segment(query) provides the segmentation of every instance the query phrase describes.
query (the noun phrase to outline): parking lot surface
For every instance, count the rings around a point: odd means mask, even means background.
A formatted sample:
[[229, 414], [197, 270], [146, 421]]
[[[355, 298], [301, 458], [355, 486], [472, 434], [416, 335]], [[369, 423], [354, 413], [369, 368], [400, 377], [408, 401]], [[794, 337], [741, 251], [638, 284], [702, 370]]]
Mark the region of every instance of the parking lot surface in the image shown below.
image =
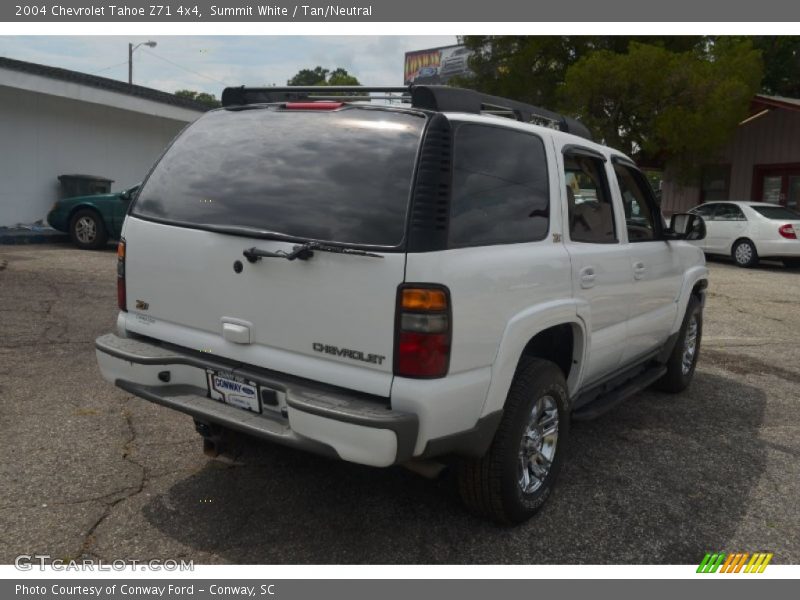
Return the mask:
[[774, 563], [800, 563], [800, 297], [800, 271], [770, 265], [746, 271], [724, 262], [713, 262], [699, 367], [690, 390], [676, 397], [647, 390], [597, 421], [573, 424], [568, 455], [556, 490], [541, 513], [517, 528], [500, 528], [472, 516], [460, 505], [450, 476], [430, 482], [400, 467], [380, 470], [334, 461], [267, 444], [249, 445], [239, 466], [206, 459], [190, 418], [124, 393], [101, 379], [95, 361], [93, 339], [113, 329], [116, 313], [114, 249], [89, 253], [64, 245], [0, 247], [0, 547], [0, 563], [11, 563], [18, 554], [46, 554], [62, 559], [97, 557], [107, 560], [194, 559], [196, 563], [638, 563], [697, 564], [707, 551], [774, 551]]

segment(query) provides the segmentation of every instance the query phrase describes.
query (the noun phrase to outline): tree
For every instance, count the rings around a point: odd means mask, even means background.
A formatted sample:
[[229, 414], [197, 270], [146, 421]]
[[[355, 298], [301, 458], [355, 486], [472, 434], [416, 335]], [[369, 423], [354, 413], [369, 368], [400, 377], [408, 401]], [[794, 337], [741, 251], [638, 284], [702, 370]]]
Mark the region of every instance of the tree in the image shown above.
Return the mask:
[[767, 94], [796, 98], [800, 98], [800, 36], [756, 36], [752, 38], [755, 48], [761, 51], [764, 64], [764, 77], [762, 83], [762, 91]]
[[294, 86], [303, 86], [360, 85], [358, 79], [342, 68], [337, 68], [332, 71], [318, 66], [313, 69], [302, 69], [293, 77], [287, 81], [287, 85]]
[[650, 166], [661, 166], [669, 159], [682, 179], [689, 179], [700, 165], [713, 161], [716, 153], [732, 136], [739, 121], [746, 117], [751, 99], [758, 92], [763, 72], [760, 55], [749, 40], [733, 40], [720, 38], [699, 49], [675, 53], [663, 47], [631, 42], [627, 54], [600, 50], [578, 61], [567, 70], [560, 106], [583, 121], [605, 143], [635, 157], [638, 162]]
[[221, 102], [212, 94], [184, 89], [182, 90], [177, 90], [173, 95], [183, 98], [189, 99], [204, 105], [211, 109], [221, 107]]
[[464, 36], [463, 43], [475, 52], [469, 64], [475, 76], [459, 80], [456, 84], [528, 102], [580, 118], [601, 141], [631, 155], [648, 166], [661, 167], [668, 160], [676, 162], [681, 176], [689, 177], [696, 165], [706, 163], [733, 134], [737, 123], [746, 115], [752, 95], [758, 91], [763, 70], [759, 52], [750, 39], [692, 36], [637, 37], [633, 36]]
[[473, 53], [469, 65], [475, 76], [456, 80], [454, 84], [478, 89], [484, 92], [511, 98], [552, 109], [559, 109], [560, 97], [567, 71], [572, 65], [595, 52], [603, 50], [615, 53], [625, 53], [633, 40], [675, 51], [688, 51], [704, 44], [704, 38], [697, 36], [648, 37], [614, 36], [464, 36], [461, 40]]

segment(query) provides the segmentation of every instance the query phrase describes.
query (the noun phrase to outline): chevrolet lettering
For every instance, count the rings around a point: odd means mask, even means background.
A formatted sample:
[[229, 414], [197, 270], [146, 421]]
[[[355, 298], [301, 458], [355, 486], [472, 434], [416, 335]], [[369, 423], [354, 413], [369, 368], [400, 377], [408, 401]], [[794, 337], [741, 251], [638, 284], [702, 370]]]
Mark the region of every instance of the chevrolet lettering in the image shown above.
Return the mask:
[[315, 342], [313, 345], [313, 351], [337, 356], [341, 356], [355, 360], [359, 360], [367, 363], [382, 364], [386, 357], [373, 354], [365, 354], [364, 352]]

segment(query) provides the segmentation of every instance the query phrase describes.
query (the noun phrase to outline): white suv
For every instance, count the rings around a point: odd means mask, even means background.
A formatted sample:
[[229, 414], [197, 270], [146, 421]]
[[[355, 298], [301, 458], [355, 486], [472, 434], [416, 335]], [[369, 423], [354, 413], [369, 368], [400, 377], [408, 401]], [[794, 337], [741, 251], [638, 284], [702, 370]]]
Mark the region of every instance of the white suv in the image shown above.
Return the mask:
[[[562, 461], [570, 420], [593, 418], [650, 384], [675, 393], [689, 385], [698, 356], [707, 273], [702, 251], [682, 239], [704, 237], [702, 218], [679, 214], [666, 229], [648, 183], [627, 156], [592, 141], [580, 123], [525, 104], [451, 87], [372, 88], [372, 94], [403, 91], [405, 103], [374, 105], [357, 96], [322, 96], [318, 90], [286, 88], [228, 88], [223, 95], [224, 107], [205, 114], [178, 137], [150, 173], [131, 206], [118, 250], [118, 332], [97, 338], [97, 358], [104, 377], [129, 393], [193, 416], [209, 453], [217, 453], [230, 430], [365, 465], [424, 464], [453, 456], [464, 501], [472, 510], [504, 523], [523, 521], [548, 498]], [[331, 94], [364, 93], [361, 88], [328, 88]]]

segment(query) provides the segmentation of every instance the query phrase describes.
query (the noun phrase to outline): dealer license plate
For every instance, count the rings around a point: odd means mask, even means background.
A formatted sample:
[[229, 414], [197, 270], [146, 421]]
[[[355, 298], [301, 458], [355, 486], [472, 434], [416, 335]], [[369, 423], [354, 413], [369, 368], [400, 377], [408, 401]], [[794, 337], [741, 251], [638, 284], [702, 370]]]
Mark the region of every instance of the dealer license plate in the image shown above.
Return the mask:
[[259, 390], [256, 383], [228, 372], [222, 372], [207, 370], [208, 393], [211, 398], [239, 408], [253, 412], [260, 413]]

